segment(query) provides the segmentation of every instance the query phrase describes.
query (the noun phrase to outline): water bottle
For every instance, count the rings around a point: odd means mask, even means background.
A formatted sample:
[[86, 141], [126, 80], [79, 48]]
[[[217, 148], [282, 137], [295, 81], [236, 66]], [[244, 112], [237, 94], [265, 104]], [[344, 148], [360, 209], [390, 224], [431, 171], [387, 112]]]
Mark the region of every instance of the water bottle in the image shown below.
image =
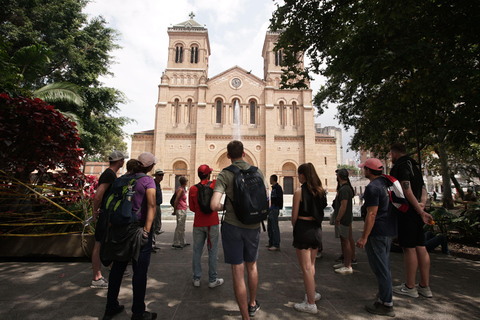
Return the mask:
[[130, 185], [128, 185], [128, 190], [126, 194], [126, 200], [131, 202], [132, 200], [133, 194], [134, 196], [134, 191], [132, 190], [132, 186]]

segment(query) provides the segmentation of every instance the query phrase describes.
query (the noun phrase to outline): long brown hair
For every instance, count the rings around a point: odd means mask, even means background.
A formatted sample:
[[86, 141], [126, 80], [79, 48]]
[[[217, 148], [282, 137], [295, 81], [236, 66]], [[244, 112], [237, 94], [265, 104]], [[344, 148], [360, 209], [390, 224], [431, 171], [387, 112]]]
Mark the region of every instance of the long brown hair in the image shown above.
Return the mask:
[[300, 165], [298, 169], [298, 174], [303, 174], [306, 180], [306, 183], [309, 190], [315, 197], [319, 196], [319, 197], [323, 196], [325, 192], [322, 186], [322, 185], [321, 181], [316, 172], [314, 165], [311, 163], [305, 163], [301, 165]]

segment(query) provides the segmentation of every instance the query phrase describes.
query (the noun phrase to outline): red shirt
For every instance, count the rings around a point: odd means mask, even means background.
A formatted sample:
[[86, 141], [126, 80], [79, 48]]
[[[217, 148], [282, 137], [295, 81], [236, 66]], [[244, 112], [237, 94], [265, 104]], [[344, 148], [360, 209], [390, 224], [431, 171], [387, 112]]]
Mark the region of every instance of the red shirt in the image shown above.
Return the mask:
[[[203, 213], [200, 209], [198, 203], [198, 199], [197, 195], [198, 193], [198, 189], [196, 185], [192, 185], [189, 190], [189, 207], [191, 211], [195, 213], [194, 219], [194, 223], [193, 227], [205, 227], [219, 224], [218, 212], [214, 211], [208, 214]], [[205, 179], [200, 182], [203, 186], [204, 185], [208, 184], [209, 180]], [[214, 179], [210, 185], [210, 188], [214, 189], [216, 181]]]

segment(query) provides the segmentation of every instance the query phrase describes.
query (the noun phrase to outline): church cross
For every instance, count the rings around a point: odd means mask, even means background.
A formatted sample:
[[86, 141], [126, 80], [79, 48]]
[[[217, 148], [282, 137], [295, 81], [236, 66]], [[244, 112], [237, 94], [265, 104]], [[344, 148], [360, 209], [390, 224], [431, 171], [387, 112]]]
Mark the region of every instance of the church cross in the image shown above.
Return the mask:
[[189, 15], [190, 19], [193, 19], [195, 17], [195, 13], [194, 15], [193, 10]]

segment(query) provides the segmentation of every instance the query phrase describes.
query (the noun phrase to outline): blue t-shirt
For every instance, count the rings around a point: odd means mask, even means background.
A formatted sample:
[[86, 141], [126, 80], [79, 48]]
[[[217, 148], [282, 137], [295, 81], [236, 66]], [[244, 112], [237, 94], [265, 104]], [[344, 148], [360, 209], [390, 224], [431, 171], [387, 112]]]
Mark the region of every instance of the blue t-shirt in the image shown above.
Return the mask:
[[370, 234], [372, 236], [397, 236], [397, 220], [393, 209], [392, 211], [389, 198], [389, 194], [387, 188], [387, 184], [385, 180], [380, 178], [376, 178], [369, 183], [365, 189], [364, 197], [365, 207], [378, 206], [378, 210], [376, 215], [375, 222]]

